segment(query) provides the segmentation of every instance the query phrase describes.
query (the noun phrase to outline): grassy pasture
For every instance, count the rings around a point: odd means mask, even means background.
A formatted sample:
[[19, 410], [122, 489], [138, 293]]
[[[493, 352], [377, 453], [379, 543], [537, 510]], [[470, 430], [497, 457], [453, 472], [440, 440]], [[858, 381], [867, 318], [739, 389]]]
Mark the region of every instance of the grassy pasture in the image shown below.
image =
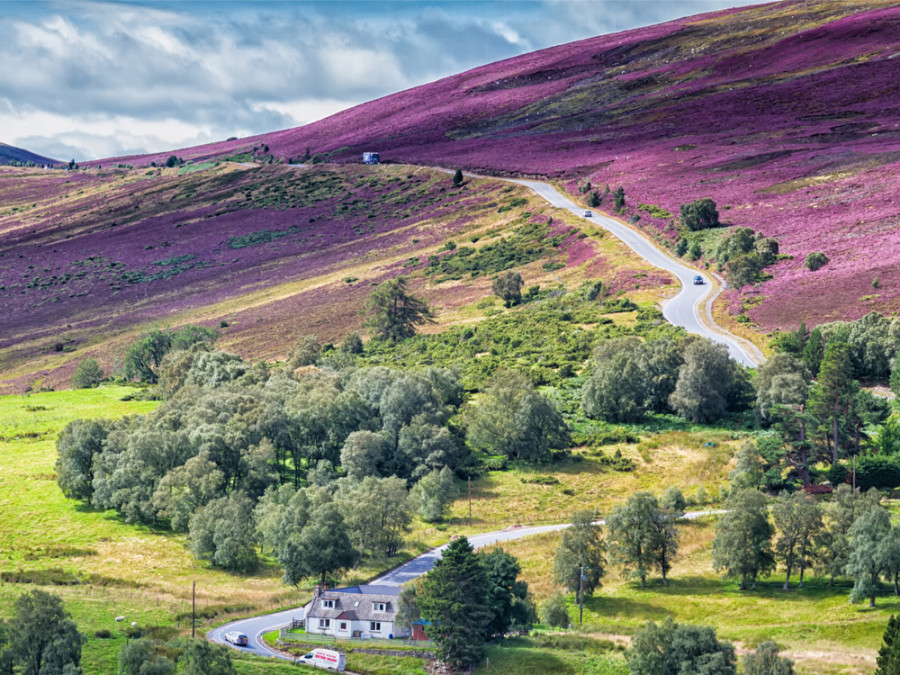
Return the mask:
[[[823, 675], [835, 673], [856, 674], [871, 673], [884, 628], [890, 615], [900, 611], [900, 600], [887, 589], [879, 596], [876, 610], [848, 603], [850, 583], [842, 579], [831, 589], [827, 579], [808, 574], [803, 589], [796, 589], [797, 575], [792, 576], [792, 588], [786, 593], [780, 589], [784, 579], [782, 570], [762, 581], [756, 591], [740, 591], [734, 581], [720, 579], [712, 569], [711, 546], [714, 533], [714, 518], [682, 523], [680, 553], [666, 587], [654, 575], [648, 582], [648, 588], [642, 590], [637, 582], [621, 578], [616, 568], [608, 568], [601, 589], [585, 600], [583, 625], [578, 635], [627, 641], [634, 632], [650, 620], [660, 622], [671, 616], [675, 621], [714, 626], [720, 639], [732, 640], [740, 654], [769, 639], [779, 644], [783, 654], [795, 660], [798, 673]], [[552, 579], [553, 555], [561, 535], [554, 533], [504, 544], [503, 549], [517, 557], [536, 600], [540, 603], [553, 592]], [[570, 615], [577, 630], [578, 610], [570, 593]], [[558, 672], [608, 672], [574, 668]]]

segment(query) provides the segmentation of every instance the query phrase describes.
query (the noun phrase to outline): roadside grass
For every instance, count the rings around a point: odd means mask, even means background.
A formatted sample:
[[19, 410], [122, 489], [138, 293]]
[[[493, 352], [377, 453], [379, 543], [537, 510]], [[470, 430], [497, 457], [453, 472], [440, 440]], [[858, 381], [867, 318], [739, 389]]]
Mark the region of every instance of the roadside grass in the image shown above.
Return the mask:
[[[317, 645], [322, 648], [337, 649], [346, 654], [346, 670], [364, 675], [426, 675], [424, 659], [408, 656], [394, 656], [379, 654], [372, 654], [358, 653], [360, 649], [365, 649], [365, 647], [355, 647], [344, 644], [334, 647], [327, 645]], [[264, 634], [263, 639], [268, 645], [276, 649], [283, 649], [277, 642], [279, 634], [276, 630]], [[283, 650], [297, 656], [301, 656], [309, 652], [312, 648], [304, 645], [287, 648]], [[400, 646], [399, 650], [411, 650], [412, 648]]]

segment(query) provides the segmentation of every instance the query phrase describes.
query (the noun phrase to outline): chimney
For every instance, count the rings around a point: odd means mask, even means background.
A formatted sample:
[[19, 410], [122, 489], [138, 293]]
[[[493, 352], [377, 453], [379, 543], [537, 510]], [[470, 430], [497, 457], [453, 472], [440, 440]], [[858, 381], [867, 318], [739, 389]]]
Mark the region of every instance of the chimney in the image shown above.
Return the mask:
[[314, 600], [318, 598], [322, 591], [322, 587], [321, 586], [317, 584], [314, 588], [314, 592], [313, 599]]

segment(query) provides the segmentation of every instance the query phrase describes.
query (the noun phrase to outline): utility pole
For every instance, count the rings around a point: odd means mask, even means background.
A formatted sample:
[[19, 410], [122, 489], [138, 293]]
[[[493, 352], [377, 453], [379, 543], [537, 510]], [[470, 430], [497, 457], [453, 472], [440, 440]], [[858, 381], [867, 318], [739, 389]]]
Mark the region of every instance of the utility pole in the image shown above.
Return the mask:
[[469, 509], [468, 524], [471, 528], [472, 513], [471, 496], [471, 478], [469, 475], [468, 480], [468, 511]]
[[196, 589], [196, 583], [195, 580], [192, 584], [192, 639], [195, 638], [195, 617], [196, 595], [195, 593]]
[[579, 567], [580, 575], [579, 600], [580, 611], [579, 618], [579, 625], [581, 626], [583, 622], [583, 596], [584, 576], [584, 572], [590, 569], [589, 567], [581, 566]]
[[852, 490], [855, 494], [856, 488], [856, 453], [852, 457], [853, 466], [852, 469]]

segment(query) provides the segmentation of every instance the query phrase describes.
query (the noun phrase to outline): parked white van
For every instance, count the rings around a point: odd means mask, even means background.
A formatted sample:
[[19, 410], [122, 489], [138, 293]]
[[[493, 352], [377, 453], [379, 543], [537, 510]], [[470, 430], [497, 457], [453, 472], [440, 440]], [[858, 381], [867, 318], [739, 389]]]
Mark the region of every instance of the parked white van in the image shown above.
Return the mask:
[[346, 658], [345, 654], [333, 650], [323, 649], [316, 649], [299, 658], [298, 662], [302, 664], [309, 665], [319, 668], [344, 672]]

